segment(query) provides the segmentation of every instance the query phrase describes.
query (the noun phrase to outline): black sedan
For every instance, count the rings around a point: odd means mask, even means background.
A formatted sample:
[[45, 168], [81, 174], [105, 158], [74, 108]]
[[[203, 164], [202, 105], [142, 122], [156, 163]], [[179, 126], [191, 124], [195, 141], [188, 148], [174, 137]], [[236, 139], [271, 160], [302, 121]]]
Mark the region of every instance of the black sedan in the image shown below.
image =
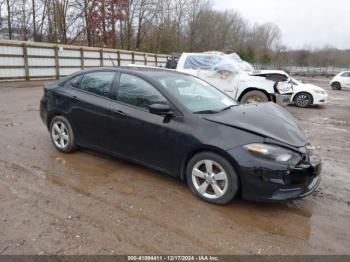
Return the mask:
[[41, 118], [49, 130], [52, 142], [56, 149], [65, 153], [71, 153], [79, 147], [84, 147], [96, 150], [148, 166], [185, 181], [195, 195], [211, 203], [226, 204], [239, 194], [246, 199], [258, 201], [278, 201], [303, 197], [315, 191], [320, 182], [321, 160], [314, 154], [307, 138], [292, 115], [277, 105], [272, 103], [253, 105], [239, 105], [228, 96], [209, 84], [195, 77], [167, 70], [130, 67], [119, 67], [83, 70], [45, 87], [40, 109]]

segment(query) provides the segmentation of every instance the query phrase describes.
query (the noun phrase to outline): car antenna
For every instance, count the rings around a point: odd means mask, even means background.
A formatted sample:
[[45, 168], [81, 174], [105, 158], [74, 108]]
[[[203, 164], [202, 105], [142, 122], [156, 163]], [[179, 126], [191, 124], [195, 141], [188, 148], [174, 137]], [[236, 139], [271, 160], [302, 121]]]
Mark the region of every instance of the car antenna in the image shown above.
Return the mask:
[[115, 67], [115, 64], [110, 55], [109, 54], [110, 61], [111, 61], [113, 66]]

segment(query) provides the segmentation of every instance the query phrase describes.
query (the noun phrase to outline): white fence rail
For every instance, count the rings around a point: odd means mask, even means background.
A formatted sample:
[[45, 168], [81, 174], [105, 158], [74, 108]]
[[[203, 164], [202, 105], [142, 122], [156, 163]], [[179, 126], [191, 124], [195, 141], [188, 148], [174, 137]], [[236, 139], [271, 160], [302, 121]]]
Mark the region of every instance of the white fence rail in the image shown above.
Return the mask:
[[[0, 80], [26, 80], [59, 78], [85, 68], [107, 66], [112, 66], [111, 58], [116, 65], [120, 66], [134, 64], [165, 67], [168, 55], [166, 54], [157, 54], [114, 49], [99, 48], [41, 43], [4, 40], [0, 40]], [[334, 75], [340, 72], [349, 70], [349, 68], [327, 67], [305, 67], [289, 65], [266, 65], [254, 64], [255, 69], [281, 69], [288, 72], [293, 75]]]
[[58, 79], [63, 76], [67, 75], [85, 68], [107, 66], [113, 66], [111, 58], [115, 64], [120, 66], [134, 64], [165, 67], [168, 55], [164, 54], [159, 54], [136, 52], [124, 50], [100, 48], [85, 47], [39, 43], [4, 40], [0, 40], [0, 80], [22, 80], [45, 79], [53, 78]]

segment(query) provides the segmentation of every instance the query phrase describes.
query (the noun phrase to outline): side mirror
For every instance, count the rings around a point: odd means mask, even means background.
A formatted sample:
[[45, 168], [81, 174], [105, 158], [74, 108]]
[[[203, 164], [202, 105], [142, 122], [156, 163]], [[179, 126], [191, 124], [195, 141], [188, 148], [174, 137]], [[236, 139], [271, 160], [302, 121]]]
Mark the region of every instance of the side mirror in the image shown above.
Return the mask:
[[173, 114], [173, 113], [168, 105], [160, 104], [153, 104], [149, 106], [149, 111], [150, 113], [162, 116], [168, 116]]

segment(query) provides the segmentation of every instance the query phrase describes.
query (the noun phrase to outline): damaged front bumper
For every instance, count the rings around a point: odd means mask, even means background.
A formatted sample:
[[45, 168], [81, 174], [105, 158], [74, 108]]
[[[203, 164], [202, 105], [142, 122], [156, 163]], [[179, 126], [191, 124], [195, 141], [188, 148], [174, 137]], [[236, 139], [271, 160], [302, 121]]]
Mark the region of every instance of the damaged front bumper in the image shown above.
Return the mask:
[[306, 165], [302, 165], [291, 169], [289, 174], [284, 178], [285, 186], [282, 187], [273, 192], [272, 197], [268, 200], [284, 200], [300, 198], [307, 196], [311, 194], [319, 187], [321, 179], [320, 174], [322, 166], [319, 156], [313, 164]]
[[[261, 160], [257, 158], [252, 158], [239, 167], [239, 170], [241, 185], [242, 198], [249, 200], [263, 202], [273, 202], [301, 198], [311, 194], [319, 187], [321, 179], [320, 174], [322, 169], [322, 165], [320, 157], [316, 155], [306, 157], [308, 160], [298, 165], [293, 167], [286, 165], [282, 165], [276, 162]], [[233, 154], [236, 155], [237, 151]]]

